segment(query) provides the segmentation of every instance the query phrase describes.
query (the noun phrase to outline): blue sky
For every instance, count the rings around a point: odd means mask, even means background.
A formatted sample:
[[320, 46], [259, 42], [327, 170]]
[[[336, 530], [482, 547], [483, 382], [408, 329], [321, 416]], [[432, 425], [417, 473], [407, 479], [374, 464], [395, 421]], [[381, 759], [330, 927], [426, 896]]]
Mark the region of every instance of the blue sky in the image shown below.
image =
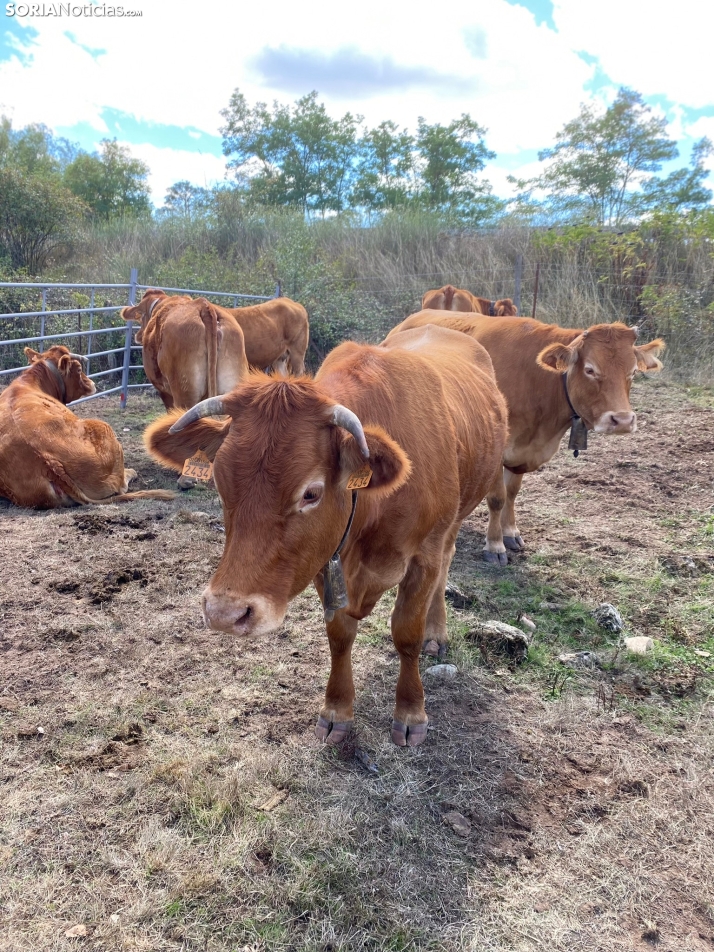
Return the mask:
[[441, 0], [428, 18], [407, 0], [363, 0], [351, 15], [336, 17], [333, 0], [279, 0], [263, 5], [240, 5], [220, 0], [205, 9], [183, 0], [125, 0], [125, 8], [139, 15], [122, 17], [26, 15], [19, 5], [13, 17], [4, 8], [0, 26], [0, 109], [18, 126], [40, 121], [90, 150], [104, 137], [115, 137], [150, 165], [153, 200], [160, 206], [167, 186], [182, 178], [207, 186], [223, 179], [225, 163], [221, 153], [221, 113], [236, 86], [252, 101], [289, 102], [315, 88], [333, 116], [358, 112], [369, 126], [388, 118], [413, 131], [420, 115], [430, 122], [447, 122], [466, 111], [489, 130], [485, 141], [498, 155], [486, 172], [498, 193], [508, 194], [507, 174], [525, 176], [538, 172], [537, 151], [551, 145], [559, 128], [577, 114], [581, 102], [609, 103], [623, 84], [642, 92], [648, 103], [670, 122], [670, 133], [680, 144], [681, 164], [687, 161], [692, 143], [705, 134], [714, 139], [714, 89], [709, 70], [714, 4], [680, 0], [675, 9], [642, 0], [483, 0], [478, 4]]

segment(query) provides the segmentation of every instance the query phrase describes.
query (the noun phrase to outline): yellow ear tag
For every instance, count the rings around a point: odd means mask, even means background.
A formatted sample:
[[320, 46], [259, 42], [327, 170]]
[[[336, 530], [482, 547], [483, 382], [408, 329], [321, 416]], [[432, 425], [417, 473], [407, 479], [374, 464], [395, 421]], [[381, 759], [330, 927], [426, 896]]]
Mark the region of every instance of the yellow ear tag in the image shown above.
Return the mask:
[[368, 464], [365, 464], [350, 475], [346, 488], [350, 490], [354, 490], [366, 488], [369, 484], [371, 479], [372, 471]]
[[198, 450], [195, 454], [186, 460], [182, 471], [182, 475], [197, 479], [206, 482], [210, 481], [213, 475], [213, 465], [203, 451]]

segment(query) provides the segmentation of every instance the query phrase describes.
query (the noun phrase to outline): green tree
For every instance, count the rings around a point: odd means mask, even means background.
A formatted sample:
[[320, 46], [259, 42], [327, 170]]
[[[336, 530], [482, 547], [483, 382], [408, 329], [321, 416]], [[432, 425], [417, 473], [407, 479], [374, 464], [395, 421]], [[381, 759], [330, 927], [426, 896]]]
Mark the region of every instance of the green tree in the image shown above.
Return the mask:
[[28, 175], [21, 170], [4, 167], [0, 169], [0, 245], [8, 256], [13, 269], [25, 269], [32, 274], [38, 274], [42, 270], [51, 251], [59, 244], [72, 238], [87, 207], [56, 179], [35, 175]]
[[241, 92], [235, 89], [227, 109], [221, 112], [227, 124], [222, 128], [224, 154], [231, 158], [228, 164], [252, 200], [260, 204], [294, 207], [307, 214], [324, 214], [328, 211], [341, 211], [348, 205], [358, 148], [357, 133], [362, 118], [348, 113], [338, 120], [332, 120], [314, 91], [298, 100], [292, 107], [274, 103], [271, 113], [265, 103], [257, 103], [252, 109]]
[[461, 117], [445, 126], [440, 124], [428, 125], [420, 116], [415, 143], [418, 156], [418, 171], [420, 180], [419, 199], [425, 207], [475, 221], [493, 216], [500, 204], [492, 195], [489, 183], [478, 179], [478, 174], [484, 169], [486, 161], [495, 158], [495, 154], [486, 147], [484, 140], [486, 130], [465, 113]]
[[538, 153], [541, 161], [549, 160], [549, 165], [542, 175], [521, 185], [545, 191], [552, 210], [557, 215], [586, 218], [598, 225], [618, 227], [647, 208], [649, 201], [646, 191], [640, 188], [652, 174], [660, 171], [662, 163], [677, 157], [677, 146], [666, 134], [666, 120], [653, 115], [639, 93], [622, 87], [611, 106], [601, 113], [591, 106], [582, 105], [579, 116], [565, 125], [557, 135], [555, 145]]
[[360, 152], [351, 199], [354, 206], [377, 210], [394, 209], [407, 205], [414, 196], [414, 137], [405, 130], [400, 131], [394, 122], [387, 120], [374, 129], [367, 131], [360, 141]]
[[209, 190], [192, 184], [187, 179], [175, 183], [167, 190], [162, 211], [168, 214], [181, 217], [190, 220], [204, 213], [210, 205], [211, 195]]
[[84, 152], [68, 165], [64, 173], [64, 183], [78, 197], [99, 217], [106, 219], [128, 215], [134, 217], [149, 215], [151, 210], [147, 180], [149, 169], [145, 163], [131, 156], [130, 151], [115, 140], [104, 140], [100, 144], [100, 153], [91, 155]]
[[0, 119], [0, 168], [11, 168], [21, 171], [25, 174], [48, 176], [59, 174], [69, 162], [73, 160], [79, 152], [78, 147], [64, 138], [56, 137], [49, 128], [41, 124], [32, 124], [19, 130], [14, 130], [10, 119], [2, 115]]
[[654, 177], [644, 184], [643, 191], [650, 206], [656, 209], [678, 212], [701, 210], [711, 203], [712, 191], [703, 184], [710, 174], [705, 165], [706, 160], [714, 153], [714, 145], [706, 136], [694, 144], [689, 167], [676, 170], [663, 179]]

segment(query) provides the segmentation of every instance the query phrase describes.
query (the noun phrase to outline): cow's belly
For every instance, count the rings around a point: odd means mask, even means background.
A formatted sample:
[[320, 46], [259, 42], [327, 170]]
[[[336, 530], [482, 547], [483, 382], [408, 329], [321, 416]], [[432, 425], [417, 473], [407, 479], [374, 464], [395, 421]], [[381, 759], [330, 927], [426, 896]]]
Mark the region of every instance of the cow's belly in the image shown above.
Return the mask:
[[552, 458], [557, 451], [565, 431], [561, 431], [549, 439], [535, 439], [528, 441], [510, 440], [504, 453], [504, 466], [517, 472], [522, 473], [532, 472], [538, 469]]

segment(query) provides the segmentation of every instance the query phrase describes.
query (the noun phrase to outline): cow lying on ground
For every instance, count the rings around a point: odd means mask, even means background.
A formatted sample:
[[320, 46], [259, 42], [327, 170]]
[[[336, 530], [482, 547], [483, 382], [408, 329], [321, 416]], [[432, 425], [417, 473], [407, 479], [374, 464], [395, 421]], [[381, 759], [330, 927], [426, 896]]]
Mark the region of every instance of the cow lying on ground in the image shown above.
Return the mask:
[[19, 506], [34, 508], [55, 508], [80, 504], [106, 504], [142, 498], [172, 499], [175, 494], [164, 491], [147, 491], [127, 492], [129, 480], [137, 474], [132, 470], [125, 470], [122, 448], [109, 425], [99, 420], [77, 418], [64, 404], [95, 392], [95, 384], [83, 374], [81, 358], [70, 353], [66, 347], [56, 346], [41, 354], [25, 347], [31, 365], [0, 394], [0, 494]]
[[[345, 343], [329, 354], [316, 377], [280, 380], [257, 373], [224, 397], [204, 401], [180, 418], [177, 411], [151, 424], [144, 435], [147, 448], [161, 462], [177, 470], [199, 447], [214, 463], [214, 479], [223, 505], [226, 542], [221, 560], [203, 595], [203, 615], [210, 628], [240, 636], [267, 634], [281, 626], [289, 602], [313, 581], [325, 605], [332, 667], [316, 730], [319, 737], [333, 744], [343, 740], [354, 718], [351, 652], [359, 620], [368, 616], [385, 590], [399, 584], [391, 634], [401, 662], [391, 739], [400, 746], [420, 744], [425, 738], [427, 721], [418, 660], [424, 642], [435, 641], [443, 654], [446, 646], [445, 583], [461, 521], [489, 491], [497, 494], [506, 435], [506, 406], [497, 388], [488, 357], [478, 344], [442, 328], [428, 328], [394, 337], [387, 348]], [[329, 611], [333, 603], [325, 589], [328, 564], [346, 531], [342, 553], [347, 596], [346, 607]], [[354, 520], [349, 528], [352, 497], [348, 483], [367, 463], [372, 481], [358, 492]], [[206, 418], [229, 413], [225, 423]]]
[[467, 290], [455, 288], [449, 284], [441, 288], [427, 291], [422, 297], [422, 309], [432, 309], [461, 312], [480, 313], [489, 316], [507, 317], [517, 315], [517, 310], [512, 299], [507, 298], [494, 301], [481, 297], [477, 297]]
[[142, 345], [144, 369], [148, 378], [158, 391], [166, 408], [193, 406], [205, 398], [232, 389], [247, 375], [248, 369], [243, 332], [230, 313], [201, 298], [195, 299], [185, 296], [168, 296], [162, 291], [152, 289], [147, 291], [139, 305], [124, 308], [121, 313], [124, 320], [140, 322], [141, 326], [135, 334], [136, 342]]
[[412, 315], [391, 331], [385, 343], [406, 329], [433, 324], [463, 332], [481, 344], [491, 356], [499, 388], [507, 400], [509, 416], [509, 438], [503, 459], [506, 504], [503, 508], [499, 498], [488, 497], [490, 516], [484, 559], [506, 565], [506, 548], [517, 551], [523, 549], [523, 540], [516, 524], [515, 502], [524, 474], [535, 471], [554, 455], [564, 434], [579, 417], [587, 430], [605, 434], [627, 434], [636, 431], [636, 415], [630, 406], [629, 395], [635, 371], [658, 371], [663, 366], [656, 356], [666, 347], [662, 339], [636, 346], [637, 330], [620, 323], [594, 325], [586, 330], [547, 325], [529, 318], [487, 319], [481, 316], [451, 315], [431, 310]]

